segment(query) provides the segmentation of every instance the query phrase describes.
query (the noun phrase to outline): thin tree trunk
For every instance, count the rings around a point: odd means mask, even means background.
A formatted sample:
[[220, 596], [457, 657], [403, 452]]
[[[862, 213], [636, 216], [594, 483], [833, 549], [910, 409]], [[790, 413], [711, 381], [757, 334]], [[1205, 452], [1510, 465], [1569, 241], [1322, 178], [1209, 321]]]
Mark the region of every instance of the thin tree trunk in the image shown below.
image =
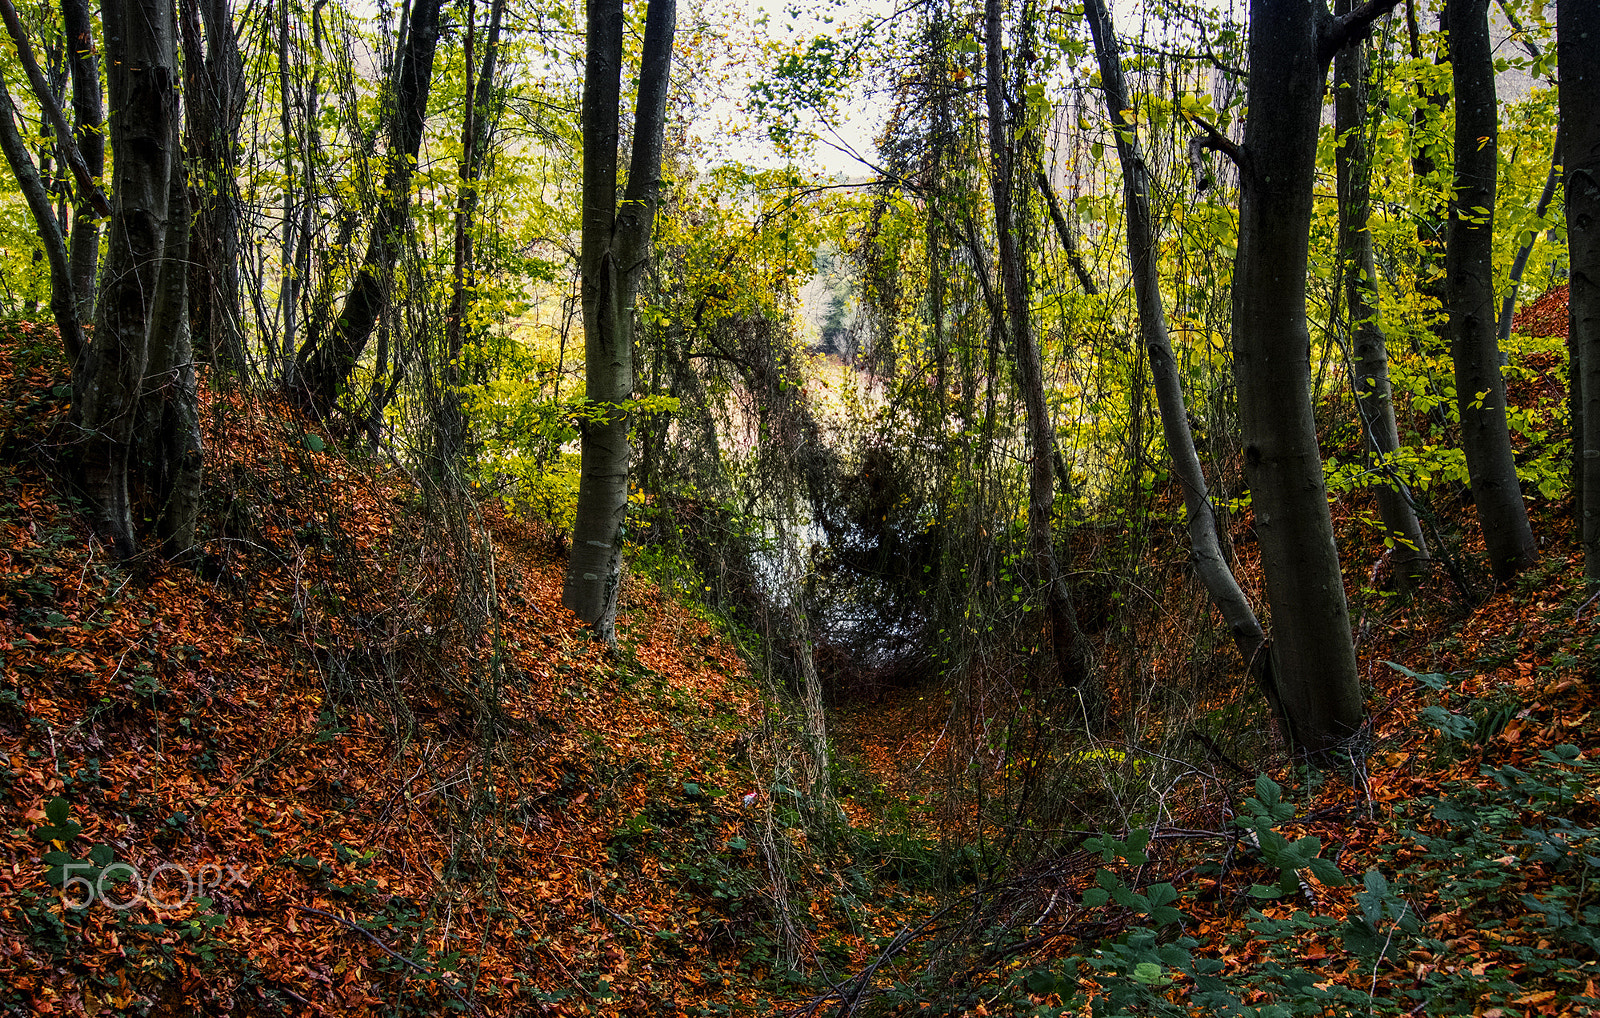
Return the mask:
[[187, 138], [198, 198], [192, 242], [193, 258], [188, 289], [194, 344], [201, 356], [227, 374], [241, 374], [248, 365], [243, 339], [239, 279], [239, 224], [236, 153], [240, 123], [247, 103], [243, 65], [227, 0], [181, 0], [182, 35], [185, 55]]
[[1265, 632], [1232, 572], [1220, 545], [1217, 521], [1188, 419], [1180, 374], [1170, 342], [1161, 296], [1150, 209], [1148, 173], [1132, 116], [1132, 104], [1122, 72], [1120, 51], [1111, 16], [1103, 0], [1085, 0], [1085, 9], [1097, 55], [1108, 114], [1112, 121], [1123, 175], [1127, 223], [1127, 246], [1142, 340], [1149, 358], [1164, 435], [1184, 500], [1195, 571], [1225, 621], [1247, 669], [1281, 718], [1283, 712], [1270, 670], [1272, 656], [1267, 652]]
[[620, 207], [616, 200], [620, 88], [624, 28], [622, 0], [589, 0], [583, 115], [583, 214], [581, 262], [585, 334], [586, 413], [581, 435], [581, 471], [571, 553], [562, 602], [593, 627], [597, 638], [612, 646], [628, 493], [629, 450], [627, 405], [633, 394], [632, 318], [639, 277], [648, 256], [659, 194], [666, 104], [676, 21], [676, 0], [649, 0], [627, 188]]
[[50, 266], [51, 288], [51, 310], [69, 363], [77, 363], [84, 349], [84, 336], [78, 316], [78, 305], [67, 247], [51, 205], [49, 195], [15, 122], [12, 101], [4, 81], [0, 79], [0, 145], [24, 195]]
[[[1354, 351], [1354, 384], [1358, 414], [1382, 478], [1374, 493], [1397, 578], [1410, 590], [1426, 575], [1430, 556], [1409, 491], [1395, 473], [1390, 461], [1400, 446], [1390, 387], [1386, 338], [1378, 318], [1377, 274], [1369, 225], [1371, 202], [1371, 157], [1367, 142], [1367, 46], [1363, 39], [1341, 50], [1335, 59], [1336, 182], [1339, 217], [1339, 246], [1346, 308]], [[1354, 0], [1339, 0], [1338, 13], [1344, 14], [1355, 8]]]
[[[475, 83], [470, 78], [462, 134], [463, 155], [458, 169], [459, 183], [455, 221], [455, 243], [451, 303], [446, 323], [447, 351], [439, 426], [439, 467], [445, 471], [459, 461], [466, 444], [466, 423], [460, 390], [463, 383], [461, 364], [466, 326], [472, 304], [470, 293], [474, 278], [472, 234], [478, 203], [478, 180], [488, 153], [494, 106], [494, 80], [504, 0], [492, 0], [485, 37], [482, 65]], [[470, 24], [471, 6], [469, 1], [469, 22], [465, 44], [465, 62], [469, 76], [473, 67], [474, 26]]]
[[298, 391], [304, 401], [318, 413], [328, 412], [356, 366], [389, 299], [394, 266], [403, 248], [412, 179], [421, 144], [440, 25], [441, 0], [415, 0], [399, 56], [398, 83], [390, 129], [386, 171], [364, 258], [344, 305], [327, 337], [311, 336], [297, 356]]
[[[74, 137], [90, 177], [98, 181], [104, 174], [103, 108], [99, 67], [88, 0], [62, 0], [61, 6], [65, 30], [68, 37], [74, 116]], [[94, 320], [96, 295], [96, 274], [99, 256], [99, 217], [91, 194], [80, 190], [73, 210], [70, 243], [71, 274], [78, 307], [77, 313], [80, 323], [89, 324]]]
[[1000, 0], [985, 0], [986, 65], [985, 92], [988, 106], [991, 183], [999, 251], [999, 271], [1005, 306], [1004, 326], [1015, 355], [1030, 445], [1028, 527], [1030, 551], [1038, 581], [1043, 586], [1058, 677], [1069, 688], [1082, 688], [1089, 674], [1075, 618], [1069, 589], [1061, 572], [1055, 548], [1052, 512], [1056, 491], [1055, 469], [1053, 460], [1054, 432], [1045, 397], [1041, 354], [1031, 322], [1023, 240], [1013, 205], [1017, 167], [1014, 124], [1006, 108], [1002, 39], [1004, 28]]
[[1560, 98], [1566, 162], [1565, 197], [1571, 277], [1569, 296], [1569, 347], [1573, 354], [1570, 368], [1574, 432], [1574, 466], [1580, 538], [1584, 553], [1584, 575], [1591, 587], [1600, 583], [1600, 120], [1595, 116], [1600, 107], [1600, 6], [1589, 0], [1558, 0], [1558, 55], [1561, 69]]
[[[1100, 290], [1083, 260], [1077, 246], [1076, 239], [1065, 216], [1046, 172], [1041, 169], [1036, 174], [1036, 183], [1043, 197], [1070, 267], [1078, 279], [1085, 293], [1091, 296], [1099, 295]], [[1094, 15], [1089, 14], [1092, 27]], [[1086, 13], [1091, 5], [1085, 3]], [[1104, 70], [1101, 75], [1104, 81]]]
[[[1527, 240], [1519, 246], [1508, 275], [1506, 294], [1502, 301], [1497, 333], [1501, 366], [1507, 363], [1506, 347], [1510, 338], [1519, 287], [1534, 245], [1541, 231], [1531, 232]], [[1562, 128], [1559, 124], [1552, 148], [1551, 166], [1535, 212], [1536, 218], [1543, 219], [1562, 180], [1563, 145], [1562, 140]]]
[[74, 377], [72, 420], [79, 430], [75, 474], [90, 509], [94, 528], [112, 543], [118, 557], [129, 558], [137, 549], [130, 502], [129, 465], [134, 426], [148, 355], [148, 328], [168, 231], [170, 189], [177, 110], [175, 19], [171, 0], [106, 0], [101, 9], [108, 57], [111, 146], [116, 155], [113, 176], [114, 201], [95, 336]]
[[1507, 422], [1505, 386], [1496, 342], [1492, 260], [1497, 164], [1497, 105], [1488, 21], [1488, 0], [1448, 0], [1447, 9], [1456, 104], [1454, 197], [1450, 205], [1450, 237], [1446, 260], [1449, 329], [1463, 448], [1481, 528], [1495, 580], [1503, 582], [1536, 562], [1538, 555], [1520, 491]]

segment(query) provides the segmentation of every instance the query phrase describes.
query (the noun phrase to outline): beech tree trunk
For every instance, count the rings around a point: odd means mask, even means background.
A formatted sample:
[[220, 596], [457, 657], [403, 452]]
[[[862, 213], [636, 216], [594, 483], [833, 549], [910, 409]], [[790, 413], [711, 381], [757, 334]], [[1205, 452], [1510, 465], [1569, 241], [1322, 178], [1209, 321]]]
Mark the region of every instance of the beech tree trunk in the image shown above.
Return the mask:
[[1497, 165], [1497, 108], [1487, 0], [1449, 0], [1446, 5], [1456, 106], [1454, 192], [1450, 205], [1450, 230], [1446, 261], [1448, 325], [1464, 451], [1475, 504], [1494, 578], [1502, 583], [1537, 561], [1538, 555], [1519, 486], [1507, 422], [1505, 389], [1497, 342], [1492, 257]]
[[124, 559], [137, 551], [130, 501], [129, 467], [137, 410], [147, 364], [150, 320], [166, 243], [178, 111], [175, 22], [172, 0], [105, 0], [102, 16], [108, 59], [111, 143], [114, 154], [112, 210], [103, 282], [94, 338], [74, 375], [72, 419], [77, 428], [75, 475], [90, 511], [94, 527]]
[[1223, 554], [1205, 478], [1188, 420], [1180, 374], [1176, 363], [1162, 304], [1150, 208], [1148, 173], [1132, 116], [1133, 106], [1122, 74], [1120, 49], [1109, 10], [1103, 0], [1085, 0], [1085, 11], [1095, 46], [1108, 115], [1112, 120], [1123, 177], [1127, 224], [1127, 247], [1143, 345], [1149, 358], [1164, 435], [1183, 496], [1195, 571], [1227, 625], [1247, 669], [1281, 718], [1282, 709], [1272, 675], [1265, 633]]
[[1394, 4], [1365, 5], [1359, 14], [1336, 20], [1321, 0], [1251, 0], [1249, 110], [1242, 152], [1239, 240], [1233, 287], [1233, 349], [1244, 456], [1272, 621], [1272, 668], [1292, 739], [1298, 749], [1319, 757], [1342, 746], [1358, 732], [1364, 713], [1347, 602], [1328, 504], [1312, 406], [1310, 348], [1305, 293], [1317, 141], [1327, 68], [1333, 55]]
[[421, 143], [440, 28], [441, 0], [414, 0], [399, 57], [399, 71], [389, 135], [385, 174], [364, 258], [342, 308], [326, 336], [311, 335], [297, 356], [296, 379], [299, 396], [316, 412], [326, 414], [348, 382], [389, 300], [394, 266], [404, 246], [412, 178]]
[[1588, 0], [1558, 0], [1557, 12], [1561, 115], [1565, 157], [1565, 197], [1571, 277], [1569, 296], [1570, 349], [1575, 353], [1570, 372], [1574, 413], [1574, 467], [1585, 578], [1591, 586], [1600, 584], [1600, 120], [1595, 113], [1600, 110], [1600, 5]]
[[1089, 672], [1078, 630], [1070, 593], [1055, 550], [1053, 511], [1056, 485], [1054, 428], [1045, 398], [1042, 359], [1031, 320], [1021, 222], [1012, 205], [1020, 165], [1015, 148], [1016, 120], [1022, 116], [1020, 89], [1015, 113], [1008, 111], [1004, 77], [1002, 0], [985, 0], [986, 82], [991, 182], [999, 251], [999, 271], [1005, 313], [1003, 327], [1013, 348], [1030, 444], [1028, 526], [1029, 545], [1037, 580], [1044, 588], [1047, 615], [1059, 681], [1071, 688], [1082, 688]]
[[[1339, 244], [1345, 302], [1353, 350], [1353, 378], [1358, 413], [1380, 477], [1374, 492], [1396, 576], [1409, 589], [1426, 575], [1430, 556], [1409, 491], [1389, 464], [1399, 445], [1388, 370], [1387, 341], [1378, 318], [1378, 280], [1369, 225], [1371, 202], [1371, 157], [1367, 139], [1367, 53], [1364, 39], [1343, 48], [1335, 59], [1336, 182], [1339, 214]], [[1340, 0], [1339, 13], [1346, 13], [1354, 7], [1353, 0]]]
[[620, 85], [624, 35], [623, 0], [589, 0], [583, 111], [583, 215], [580, 259], [585, 340], [585, 413], [581, 428], [581, 473], [570, 558], [562, 602], [593, 628], [597, 639], [613, 645], [627, 499], [630, 456], [628, 404], [633, 394], [632, 318], [639, 279], [647, 259], [661, 186], [660, 171], [676, 12], [675, 0], [649, 0], [626, 192], [619, 206], [617, 199]]

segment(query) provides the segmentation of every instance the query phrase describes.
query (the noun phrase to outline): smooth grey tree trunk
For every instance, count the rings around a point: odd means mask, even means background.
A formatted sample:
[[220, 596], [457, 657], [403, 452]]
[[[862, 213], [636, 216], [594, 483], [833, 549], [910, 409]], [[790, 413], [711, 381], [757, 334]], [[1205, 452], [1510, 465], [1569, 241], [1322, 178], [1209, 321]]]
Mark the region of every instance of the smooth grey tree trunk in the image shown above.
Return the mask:
[[1112, 121], [1123, 177], [1127, 224], [1127, 247], [1142, 340], [1149, 360], [1164, 436], [1182, 492], [1195, 571], [1224, 620], [1247, 669], [1280, 717], [1282, 709], [1271, 672], [1265, 633], [1229, 565], [1220, 545], [1216, 515], [1210, 502], [1205, 478], [1188, 419], [1180, 374], [1174, 356], [1162, 303], [1150, 208], [1148, 174], [1132, 113], [1133, 108], [1122, 71], [1120, 48], [1105, 0], [1085, 0], [1085, 11], [1095, 46], [1108, 115]]
[[613, 646], [628, 490], [630, 456], [628, 404], [633, 394], [632, 318], [639, 279], [647, 260], [661, 185], [660, 172], [676, 13], [675, 0], [650, 0], [647, 12], [627, 189], [619, 206], [616, 196], [624, 24], [622, 0], [590, 0], [582, 118], [583, 140], [582, 300], [585, 331], [585, 417], [581, 429], [581, 473], [570, 558], [563, 591], [563, 603], [592, 627], [597, 638]]
[[[63, 23], [69, 42], [69, 57], [74, 117], [74, 138], [88, 173], [98, 182], [104, 174], [104, 118], [100, 72], [88, 0], [62, 0]], [[88, 324], [94, 321], [96, 297], [96, 273], [99, 262], [100, 225], [93, 194], [79, 190], [74, 207], [69, 240], [71, 271], [80, 324]]]
[[[1368, 125], [1367, 48], [1364, 39], [1343, 48], [1335, 58], [1336, 185], [1339, 215], [1339, 245], [1344, 295], [1353, 349], [1353, 378], [1358, 415], [1381, 478], [1373, 491], [1396, 575], [1409, 590], [1427, 574], [1430, 555], [1410, 493], [1389, 462], [1400, 446], [1388, 369], [1387, 341], [1379, 319], [1377, 273], [1369, 224], [1371, 204], [1371, 157], [1367, 136]], [[1339, 14], [1354, 9], [1354, 0], [1339, 0]]]
[[95, 335], [74, 376], [73, 423], [77, 426], [75, 475], [90, 510], [94, 529], [111, 543], [118, 557], [131, 557], [137, 549], [130, 499], [129, 466], [138, 404], [148, 357], [148, 332], [168, 230], [170, 186], [178, 112], [175, 22], [172, 0], [107, 0], [102, 5], [110, 105], [110, 140], [113, 153], [113, 204]]
[[1476, 509], [1494, 577], [1501, 583], [1538, 561], [1538, 554], [1519, 486], [1507, 422], [1505, 387], [1497, 342], [1492, 255], [1497, 166], [1497, 108], [1487, 0], [1448, 0], [1446, 7], [1456, 108], [1454, 180], [1446, 270], [1448, 325], [1464, 451]]
[[1356, 15], [1336, 20], [1321, 0], [1251, 0], [1249, 109], [1240, 161], [1241, 190], [1238, 246], [1233, 283], [1233, 348], [1246, 476], [1250, 486], [1272, 628], [1273, 674], [1296, 749], [1321, 757], [1346, 744], [1359, 732], [1364, 712], [1347, 603], [1328, 503], [1312, 405], [1310, 347], [1305, 294], [1317, 142], [1327, 68], [1332, 56], [1395, 4], [1368, 4]]
[[1021, 183], [1013, 176], [1021, 171], [1015, 147], [1015, 118], [1022, 116], [1020, 93], [1017, 113], [1008, 113], [1004, 77], [1002, 0], [985, 0], [986, 82], [991, 183], [999, 250], [998, 267], [1004, 304], [1003, 328], [1013, 348], [1030, 444], [1028, 520], [1029, 546], [1037, 581], [1044, 588], [1046, 609], [1059, 681], [1070, 688], [1082, 688], [1088, 677], [1088, 665], [1078, 630], [1070, 593], [1055, 550], [1053, 507], [1056, 491], [1054, 429], [1045, 396], [1041, 353], [1032, 326], [1021, 223], [1013, 208], [1013, 194]]
[[1571, 278], [1569, 297], [1569, 346], [1574, 355], [1570, 372], [1575, 425], [1574, 464], [1578, 480], [1579, 533], [1584, 553], [1584, 575], [1590, 586], [1600, 584], [1600, 116], [1600, 5], [1588, 0], [1558, 0], [1557, 13], [1561, 114], [1565, 153], [1565, 198]]

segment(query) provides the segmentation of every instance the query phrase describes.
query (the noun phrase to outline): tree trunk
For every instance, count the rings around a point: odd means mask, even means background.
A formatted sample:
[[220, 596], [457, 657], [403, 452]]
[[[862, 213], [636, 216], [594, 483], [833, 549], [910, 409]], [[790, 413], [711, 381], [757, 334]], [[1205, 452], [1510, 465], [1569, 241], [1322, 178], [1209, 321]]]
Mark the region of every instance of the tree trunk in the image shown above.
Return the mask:
[[113, 172], [113, 207], [95, 336], [74, 377], [73, 422], [79, 430], [75, 472], [97, 532], [112, 543], [118, 557], [127, 558], [137, 550], [130, 503], [129, 465], [134, 426], [148, 354], [148, 329], [166, 240], [177, 104], [175, 21], [171, 0], [108, 0], [101, 6], [108, 61], [111, 146], [116, 155]]
[[1595, 114], [1600, 108], [1600, 6], [1589, 0], [1558, 0], [1558, 54], [1561, 70], [1560, 94], [1562, 127], [1566, 155], [1565, 196], [1571, 276], [1569, 299], [1570, 348], [1575, 352], [1570, 372], [1575, 408], [1574, 465], [1581, 482], [1577, 489], [1581, 541], [1584, 553], [1584, 576], [1590, 585], [1600, 584], [1600, 123]]
[[1089, 674], [1068, 587], [1060, 569], [1054, 541], [1053, 513], [1056, 485], [1053, 457], [1054, 431], [1045, 396], [1041, 353], [1032, 326], [1021, 224], [1012, 207], [1019, 162], [1015, 148], [1015, 120], [1024, 113], [1008, 114], [1002, 46], [1004, 28], [1000, 0], [985, 0], [986, 78], [991, 184], [999, 251], [999, 268], [1005, 313], [1003, 327], [1013, 347], [1030, 445], [1028, 525], [1029, 545], [1037, 580], [1044, 589], [1047, 615], [1059, 681], [1071, 688], [1082, 688]]
[[1086, 0], [1085, 9], [1094, 42], [1108, 114], [1112, 121], [1123, 175], [1127, 223], [1127, 246], [1143, 344], [1149, 358], [1164, 435], [1184, 500], [1195, 570], [1228, 627], [1247, 669], [1281, 718], [1282, 710], [1270, 670], [1265, 634], [1247, 598], [1232, 573], [1220, 545], [1217, 523], [1188, 419], [1180, 375], [1172, 349], [1162, 303], [1149, 200], [1149, 178], [1132, 115], [1133, 106], [1122, 74], [1120, 50], [1109, 10], [1103, 0]]
[[[1354, 356], [1354, 385], [1358, 414], [1381, 477], [1374, 494], [1396, 574], [1409, 590], [1426, 575], [1430, 556], [1409, 491], [1395, 473], [1390, 461], [1400, 446], [1389, 380], [1386, 338], [1378, 318], [1378, 280], [1369, 225], [1371, 202], [1371, 157], [1367, 141], [1367, 46], [1363, 39], [1343, 48], [1335, 58], [1336, 181], [1339, 216], [1339, 244], [1345, 300]], [[1339, 0], [1340, 15], [1354, 8], [1354, 0]]]
[[[492, 0], [481, 67], [475, 84], [470, 78], [462, 131], [462, 156], [458, 169], [459, 183], [455, 221], [455, 243], [451, 302], [446, 324], [447, 352], [438, 423], [438, 467], [442, 473], [455, 466], [465, 450], [467, 425], [460, 391], [463, 381], [461, 365], [474, 276], [472, 234], [478, 201], [478, 179], [488, 154], [494, 107], [494, 80], [504, 0]], [[465, 60], [469, 76], [473, 68], [474, 25], [470, 24], [471, 2], [465, 46]]]
[[398, 78], [386, 160], [387, 166], [364, 258], [344, 305], [327, 336], [310, 336], [297, 357], [298, 390], [302, 399], [317, 412], [325, 415], [347, 383], [370, 338], [389, 297], [394, 266], [404, 245], [411, 183], [422, 139], [440, 25], [441, 0], [415, 0], [399, 59]]
[[[104, 172], [103, 108], [99, 67], [88, 0], [62, 0], [61, 8], [69, 46], [74, 116], [74, 139], [90, 175], [98, 182]], [[96, 297], [96, 274], [99, 256], [99, 220], [92, 194], [80, 190], [74, 206], [70, 236], [70, 271], [77, 302], [77, 313], [80, 323], [89, 324], [94, 320]]]
[[[1532, 249], [1540, 234], [1547, 231], [1530, 232], [1527, 240], [1519, 246], [1508, 274], [1506, 293], [1502, 300], [1497, 335], [1501, 366], [1507, 363], [1506, 349], [1511, 334], [1518, 292]], [[1562, 180], [1563, 151], [1562, 130], [1559, 124], [1552, 146], [1551, 166], [1535, 212], [1536, 218], [1543, 219]]]
[[182, 32], [185, 60], [185, 105], [188, 149], [196, 179], [194, 192], [197, 198], [191, 251], [192, 259], [188, 288], [194, 349], [221, 372], [238, 375], [248, 367], [243, 339], [239, 279], [239, 223], [236, 154], [239, 129], [246, 102], [243, 65], [227, 0], [181, 0]]
[[148, 358], [137, 417], [138, 478], [152, 506], [162, 553], [171, 558], [187, 552], [194, 542], [203, 466], [203, 447], [199, 424], [197, 381], [192, 343], [189, 292], [191, 225], [188, 181], [185, 173], [179, 134], [175, 124], [167, 233], [149, 325]]
[[583, 221], [580, 253], [585, 334], [586, 410], [581, 432], [581, 471], [571, 553], [562, 602], [593, 627], [597, 639], [613, 645], [627, 499], [630, 454], [627, 405], [633, 393], [632, 317], [639, 278], [648, 255], [659, 191], [665, 115], [676, 14], [675, 0], [649, 0], [627, 189], [620, 207], [616, 199], [620, 89], [624, 28], [622, 0], [589, 0], [583, 113]]
[[1363, 9], [1360, 19], [1334, 19], [1320, 0], [1251, 0], [1249, 110], [1242, 153], [1239, 240], [1233, 283], [1233, 348], [1246, 476], [1250, 486], [1272, 626], [1272, 668], [1295, 747], [1318, 757], [1350, 741], [1362, 724], [1363, 706], [1346, 598], [1329, 510], [1312, 406], [1310, 348], [1305, 295], [1317, 141], [1327, 66], [1334, 53], [1392, 4]]
[[[1434, 91], [1420, 81], [1417, 87], [1420, 101], [1412, 113], [1413, 151], [1411, 161], [1415, 187], [1426, 188], [1437, 169], [1443, 146], [1442, 137], [1436, 140], [1433, 136], [1442, 133], [1441, 125], [1451, 100], [1449, 91]], [[1433, 297], [1443, 306], [1446, 302], [1444, 262], [1446, 217], [1444, 204], [1434, 196], [1427, 196], [1426, 203], [1417, 218], [1416, 233], [1421, 254], [1417, 277], [1417, 288], [1422, 294]], [[1417, 0], [1407, 0], [1407, 23], [1411, 59], [1422, 60], [1421, 36], [1416, 9]], [[1436, 65], [1449, 61], [1447, 40], [1444, 51], [1435, 56]], [[1445, 14], [1441, 11], [1439, 16], [1442, 29]]]
[[13, 114], [13, 103], [4, 83], [0, 78], [0, 146], [18, 182], [33, 218], [50, 267], [51, 287], [51, 310], [69, 363], [77, 364], [84, 350], [84, 335], [78, 315], [78, 304], [68, 251], [52, 208], [49, 195], [16, 124]]
[[1479, 520], [1495, 580], [1503, 582], [1537, 561], [1538, 555], [1520, 491], [1507, 422], [1505, 386], [1497, 346], [1492, 264], [1497, 144], [1497, 109], [1487, 0], [1449, 0], [1446, 5], [1456, 103], [1454, 196], [1450, 204], [1450, 228], [1446, 262], [1449, 332], [1461, 426], [1461, 440]]

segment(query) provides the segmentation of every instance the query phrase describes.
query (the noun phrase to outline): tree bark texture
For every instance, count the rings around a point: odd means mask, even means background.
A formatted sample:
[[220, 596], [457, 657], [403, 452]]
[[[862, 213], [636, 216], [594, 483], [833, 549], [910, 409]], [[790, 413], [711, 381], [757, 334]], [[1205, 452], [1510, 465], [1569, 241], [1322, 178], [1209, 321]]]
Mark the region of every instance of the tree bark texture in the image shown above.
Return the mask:
[[1122, 71], [1120, 48], [1105, 0], [1085, 0], [1085, 9], [1097, 55], [1107, 110], [1113, 125], [1123, 175], [1128, 254], [1142, 341], [1149, 359], [1164, 436], [1182, 492], [1195, 570], [1227, 626], [1248, 670], [1281, 717], [1281, 707], [1270, 671], [1271, 656], [1267, 651], [1265, 633], [1221, 550], [1216, 517], [1189, 423], [1180, 374], [1172, 348], [1161, 297], [1149, 197], [1149, 176], [1131, 113], [1133, 108]]
[[422, 139], [440, 26], [441, 0], [414, 0], [401, 50], [388, 143], [385, 173], [363, 261], [340, 313], [326, 336], [311, 335], [297, 356], [298, 394], [318, 413], [327, 413], [348, 382], [389, 300], [394, 266], [405, 245], [411, 183]]
[[586, 412], [582, 426], [580, 483], [569, 564], [562, 602], [593, 627], [597, 639], [613, 644], [631, 458], [627, 405], [633, 394], [632, 318], [639, 279], [648, 257], [659, 193], [666, 103], [676, 22], [676, 0], [649, 0], [627, 188], [620, 205], [616, 198], [624, 21], [622, 0], [589, 0], [583, 112], [583, 211], [580, 259], [585, 343]]
[[1005, 313], [1003, 326], [1013, 350], [1030, 444], [1028, 526], [1030, 551], [1037, 579], [1045, 591], [1046, 610], [1059, 680], [1070, 688], [1082, 688], [1089, 674], [1069, 591], [1055, 550], [1053, 508], [1055, 495], [1054, 430], [1045, 396], [1041, 353], [1031, 321], [1024, 240], [1013, 202], [1014, 191], [1027, 183], [1016, 178], [1020, 170], [1015, 143], [1015, 119], [1022, 116], [1020, 89], [1015, 112], [1009, 109], [1004, 76], [1002, 0], [985, 0], [986, 82], [991, 183], [999, 252], [998, 265]]
[[[1426, 575], [1430, 555], [1410, 493], [1389, 462], [1400, 446], [1388, 369], [1387, 343], [1378, 315], [1378, 279], [1369, 224], [1371, 204], [1371, 157], [1367, 136], [1368, 106], [1366, 41], [1361, 40], [1343, 48], [1335, 58], [1336, 181], [1339, 216], [1339, 247], [1346, 309], [1353, 351], [1353, 371], [1357, 410], [1380, 476], [1374, 494], [1397, 577], [1409, 588]], [[1340, 14], [1354, 8], [1353, 0], [1340, 0]]]
[[1574, 355], [1570, 373], [1575, 409], [1574, 473], [1578, 475], [1579, 533], [1584, 552], [1584, 573], [1589, 585], [1600, 584], [1600, 118], [1600, 6], [1588, 0], [1558, 0], [1558, 57], [1561, 70], [1560, 98], [1565, 157], [1565, 197], [1571, 277], [1569, 296], [1570, 347]]
[[1321, 0], [1251, 0], [1249, 108], [1242, 153], [1239, 240], [1233, 283], [1233, 349], [1246, 476], [1250, 486], [1272, 626], [1272, 669], [1295, 748], [1324, 756], [1354, 736], [1362, 723], [1363, 707], [1347, 602], [1328, 504], [1312, 406], [1310, 348], [1305, 293], [1318, 131], [1328, 62], [1374, 15], [1364, 7], [1364, 23], [1332, 18]]
[[124, 559], [137, 551], [130, 501], [129, 468], [137, 409], [147, 362], [150, 318], [167, 237], [177, 109], [175, 19], [171, 0], [108, 0], [101, 6], [107, 53], [113, 176], [113, 203], [95, 335], [74, 376], [73, 420], [78, 429], [75, 477], [89, 505], [94, 528]]
[[1507, 422], [1505, 387], [1497, 344], [1492, 258], [1497, 165], [1497, 104], [1488, 20], [1488, 0], [1449, 0], [1446, 7], [1456, 107], [1454, 192], [1450, 205], [1450, 230], [1446, 261], [1446, 284], [1451, 352], [1454, 368], [1462, 441], [1479, 521], [1495, 579], [1501, 583], [1537, 561], [1538, 555], [1519, 486]]

